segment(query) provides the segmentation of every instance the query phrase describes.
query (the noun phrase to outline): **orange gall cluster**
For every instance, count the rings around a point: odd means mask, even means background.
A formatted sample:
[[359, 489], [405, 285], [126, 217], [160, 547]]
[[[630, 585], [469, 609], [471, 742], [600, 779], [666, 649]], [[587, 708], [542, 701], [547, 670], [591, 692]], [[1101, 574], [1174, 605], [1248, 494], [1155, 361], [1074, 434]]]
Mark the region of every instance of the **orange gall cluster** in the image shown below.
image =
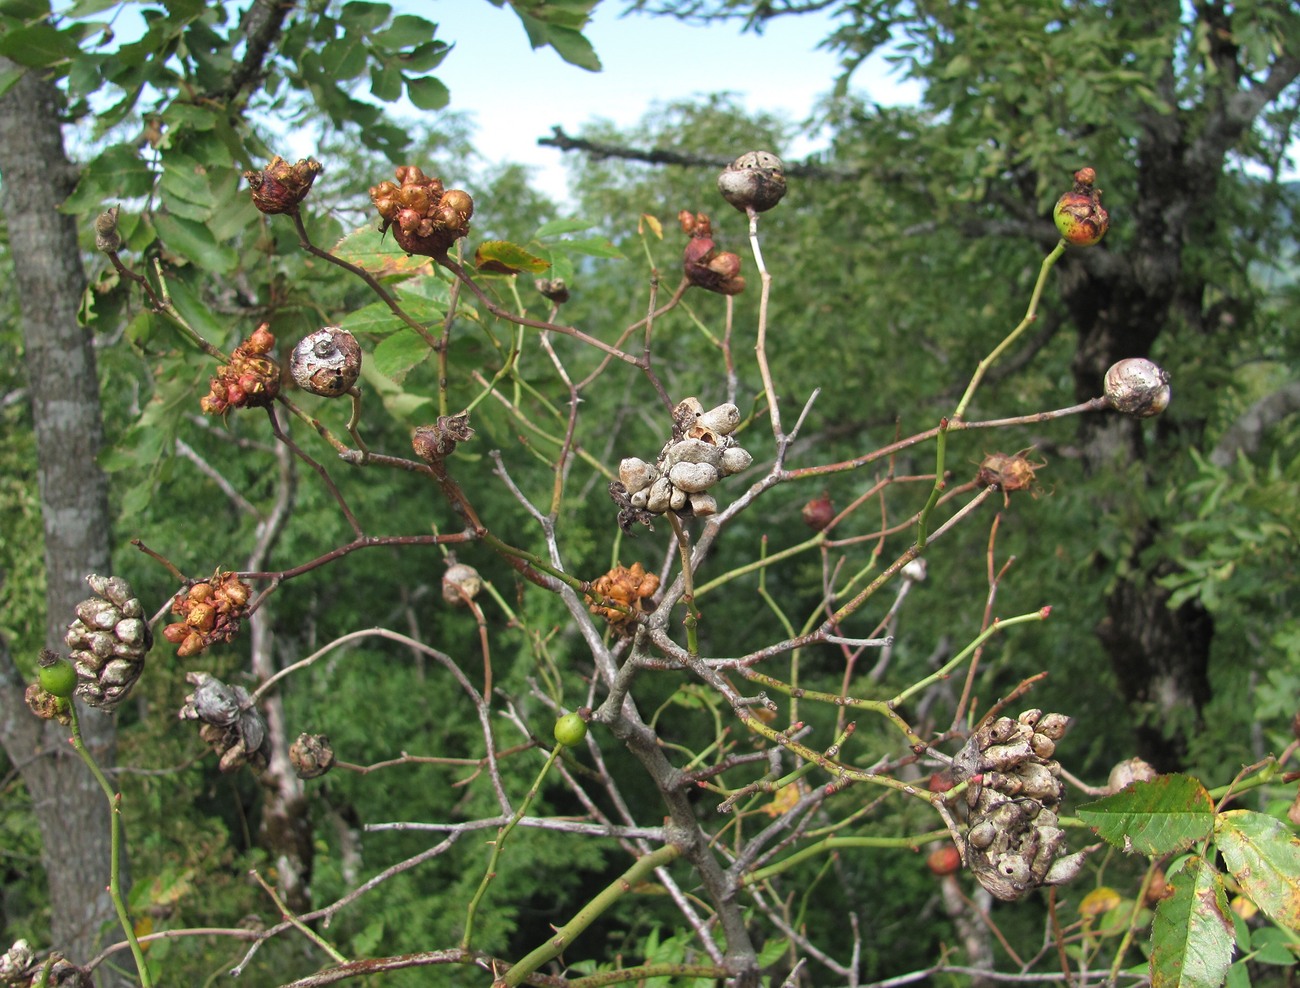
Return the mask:
[[322, 171], [322, 164], [312, 159], [302, 159], [292, 165], [276, 154], [263, 171], [248, 170], [242, 176], [249, 182], [252, 201], [255, 207], [264, 214], [283, 214], [295, 212], [299, 204], [307, 195], [316, 178]]
[[199, 401], [202, 410], [209, 414], [224, 414], [232, 408], [269, 406], [279, 392], [281, 380], [280, 366], [269, 354], [275, 344], [275, 338], [265, 323], [256, 329], [250, 337], [235, 348], [228, 363], [218, 367], [217, 373], [210, 379], [210, 393]]
[[718, 251], [712, 237], [711, 222], [706, 214], [692, 214], [687, 209], [678, 213], [679, 224], [683, 232], [690, 236], [683, 257], [683, 273], [691, 284], [722, 295], [737, 295], [744, 290], [746, 282], [740, 274], [741, 260], [735, 253]]
[[385, 232], [391, 227], [397, 244], [409, 254], [436, 257], [443, 256], [458, 239], [468, 235], [474, 204], [469, 194], [459, 189], [445, 190], [439, 178], [426, 176], [419, 167], [407, 165], [396, 168], [397, 182], [385, 181], [369, 189], [370, 197], [382, 219], [381, 232]]
[[590, 604], [590, 611], [605, 617], [613, 626], [624, 626], [633, 620], [634, 615], [643, 612], [642, 600], [650, 597], [659, 589], [660, 581], [656, 575], [646, 573], [641, 563], [637, 562], [630, 567], [617, 566], [591, 583], [591, 592], [619, 605], [624, 609], [595, 602]]
[[213, 644], [230, 642], [237, 635], [242, 619], [247, 612], [251, 591], [234, 573], [217, 571], [211, 579], [196, 583], [173, 599], [172, 612], [182, 619], [167, 626], [163, 632], [165, 639], [178, 646], [177, 657], [185, 658], [198, 654]]

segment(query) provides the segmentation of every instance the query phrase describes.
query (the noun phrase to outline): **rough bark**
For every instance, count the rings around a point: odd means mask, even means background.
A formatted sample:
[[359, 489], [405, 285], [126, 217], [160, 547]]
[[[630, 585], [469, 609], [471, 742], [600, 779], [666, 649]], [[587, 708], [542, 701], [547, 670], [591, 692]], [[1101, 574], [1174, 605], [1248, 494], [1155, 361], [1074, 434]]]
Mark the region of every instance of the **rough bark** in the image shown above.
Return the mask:
[[[85, 283], [74, 221], [55, 210], [76, 184], [76, 170], [66, 157], [59, 120], [60, 98], [52, 85], [29, 70], [0, 100], [0, 172], [5, 186], [3, 203], [21, 311], [24, 357], [36, 439], [47, 580], [45, 638], [48, 647], [64, 651], [63, 636], [77, 602], [89, 596], [85, 575], [109, 572], [110, 538], [106, 479], [97, 466], [103, 433], [92, 339], [76, 318]], [[66, 728], [36, 720], [23, 703], [23, 685], [7, 653], [0, 657], [0, 739], [29, 791], [43, 837], [43, 860], [50, 891], [52, 944], [76, 963], [94, 955], [102, 924], [115, 918], [107, 893], [110, 821], [103, 794], [68, 744]], [[102, 765], [112, 763], [116, 726], [109, 716], [82, 708], [84, 740]], [[0, 71], [12, 70], [14, 63], [0, 57]]]

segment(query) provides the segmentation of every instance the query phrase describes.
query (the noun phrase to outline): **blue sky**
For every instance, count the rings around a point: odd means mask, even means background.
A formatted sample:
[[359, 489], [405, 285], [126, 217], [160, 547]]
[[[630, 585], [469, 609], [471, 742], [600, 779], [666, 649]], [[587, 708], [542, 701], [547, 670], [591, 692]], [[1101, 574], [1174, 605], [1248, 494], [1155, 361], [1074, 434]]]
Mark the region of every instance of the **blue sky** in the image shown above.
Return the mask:
[[[534, 168], [538, 186], [560, 199], [566, 186], [562, 152], [536, 146], [558, 124], [571, 134], [595, 118], [631, 125], [655, 103], [720, 91], [739, 93], [746, 108], [778, 111], [797, 121], [807, 116], [818, 98], [829, 90], [838, 68], [835, 56], [816, 47], [834, 26], [827, 13], [780, 18], [763, 35], [741, 34], [738, 23], [701, 27], [644, 15], [620, 16], [621, 2], [608, 0], [599, 6], [586, 33], [604, 64], [604, 71], [594, 74], [565, 63], [552, 49], [533, 51], [515, 13], [481, 0], [433, 0], [412, 7], [439, 24], [438, 36], [456, 47], [435, 73], [451, 89], [451, 109], [471, 113], [476, 124], [475, 145], [488, 160], [522, 162]], [[855, 87], [881, 103], [895, 104], [915, 98], [915, 90], [901, 85], [882, 62], [869, 65], [854, 76]], [[535, 98], [517, 98], [521, 77]], [[798, 155], [816, 148], [815, 138], [792, 150]]]

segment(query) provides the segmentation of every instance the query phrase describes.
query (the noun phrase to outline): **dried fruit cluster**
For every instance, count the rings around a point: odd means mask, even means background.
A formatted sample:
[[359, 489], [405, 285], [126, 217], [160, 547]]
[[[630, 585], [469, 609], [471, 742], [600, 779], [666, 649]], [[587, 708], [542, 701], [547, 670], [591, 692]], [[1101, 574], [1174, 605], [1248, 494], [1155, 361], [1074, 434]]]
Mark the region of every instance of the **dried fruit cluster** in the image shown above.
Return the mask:
[[219, 754], [219, 769], [223, 772], [231, 772], [248, 763], [259, 772], [267, 767], [270, 749], [265, 720], [253, 705], [249, 693], [241, 686], [229, 686], [205, 672], [189, 672], [185, 677], [196, 689], [187, 697], [179, 713], [180, 719], [201, 721], [199, 736]]
[[1029, 449], [1012, 454], [996, 453], [986, 455], [980, 464], [975, 480], [981, 486], [997, 485], [1006, 498], [1011, 492], [1026, 491], [1033, 492], [1037, 471], [1046, 465], [1044, 461], [1035, 461], [1028, 458]]
[[686, 278], [691, 284], [723, 295], [736, 295], [743, 291], [746, 284], [745, 279], [740, 275], [741, 261], [737, 254], [730, 252], [719, 252], [713, 239], [710, 219], [705, 213], [693, 214], [683, 209], [678, 215], [681, 230], [690, 236], [683, 257], [683, 271]]
[[397, 183], [385, 181], [368, 190], [372, 201], [383, 220], [380, 232], [393, 228], [395, 241], [408, 253], [436, 257], [443, 256], [457, 239], [468, 235], [470, 219], [473, 213], [473, 201], [469, 194], [459, 189], [445, 190], [439, 178], [426, 176], [419, 167], [407, 165], [396, 168]]
[[1058, 809], [1063, 791], [1059, 764], [1052, 757], [1071, 720], [1064, 715], [1031, 708], [1016, 719], [1001, 717], [977, 730], [954, 760], [953, 775], [955, 782], [970, 781], [966, 797], [970, 811], [965, 840], [966, 862], [980, 883], [997, 898], [1008, 901], [1019, 899], [1034, 887], [1066, 883], [1077, 876], [1087, 852], [1067, 853], [1065, 833], [1058, 825]]
[[591, 612], [603, 616], [614, 626], [627, 626], [633, 619], [635, 614], [643, 612], [642, 601], [652, 596], [659, 588], [660, 582], [657, 576], [646, 572], [640, 562], [636, 562], [631, 567], [617, 566], [599, 577], [591, 585], [591, 590], [610, 601], [620, 604], [622, 608], [595, 603], [589, 604]]
[[179, 646], [177, 652], [178, 657], [185, 658], [200, 653], [212, 644], [230, 642], [237, 634], [251, 594], [250, 588], [230, 572], [223, 573], [218, 570], [210, 580], [198, 582], [174, 597], [172, 610], [181, 620], [167, 626], [162, 633], [168, 641]]
[[740, 423], [739, 409], [727, 402], [705, 412], [697, 397], [687, 397], [674, 408], [672, 437], [663, 448], [654, 465], [634, 457], [622, 459], [619, 469], [619, 480], [610, 485], [610, 495], [620, 507], [619, 523], [627, 531], [636, 520], [649, 525], [651, 516], [671, 511], [703, 518], [717, 513], [717, 501], [706, 491], [724, 477], [746, 469], [752, 462], [752, 455], [738, 444], [732, 434]]
[[203, 411], [210, 414], [225, 414], [230, 408], [268, 406], [274, 399], [280, 390], [281, 372], [278, 363], [268, 355], [274, 346], [275, 338], [268, 328], [268, 324], [262, 324], [243, 342], [237, 346], [227, 364], [219, 366], [216, 375], [210, 379], [210, 393], [201, 400], [200, 405]]
[[143, 609], [128, 582], [120, 577], [89, 575], [86, 579], [94, 596], [80, 602], [75, 608], [76, 618], [68, 627], [65, 638], [78, 679], [75, 694], [89, 705], [111, 711], [124, 698], [138, 679], [143, 669], [145, 656], [152, 645], [152, 635], [144, 618]]

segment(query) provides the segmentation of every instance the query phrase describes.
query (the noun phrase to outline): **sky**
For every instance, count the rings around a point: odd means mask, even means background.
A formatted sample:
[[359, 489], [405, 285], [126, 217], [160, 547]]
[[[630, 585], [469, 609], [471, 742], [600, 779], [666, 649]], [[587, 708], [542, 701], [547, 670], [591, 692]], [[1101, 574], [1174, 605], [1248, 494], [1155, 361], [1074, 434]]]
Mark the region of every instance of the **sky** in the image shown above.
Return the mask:
[[[476, 126], [474, 145], [490, 162], [521, 162], [533, 168], [537, 187], [559, 201], [566, 199], [565, 153], [536, 145], [556, 124], [572, 135], [596, 118], [627, 126], [639, 120], [655, 103], [725, 91], [738, 94], [745, 109], [775, 111], [797, 121], [808, 117], [819, 97], [830, 90], [838, 69], [837, 57], [816, 47], [834, 26], [828, 13], [784, 17], [771, 24], [763, 35], [741, 32], [739, 23], [698, 26], [646, 15], [619, 16], [623, 5], [616, 0], [602, 2], [584, 33], [603, 62], [603, 72], [593, 74], [564, 62], [551, 48], [533, 51], [515, 13], [481, 0], [435, 0], [417, 5], [420, 13], [438, 23], [438, 37], [456, 46], [435, 73], [451, 90], [450, 110], [469, 112]], [[889, 74], [883, 61], [864, 66], [854, 77], [854, 89], [884, 104], [915, 101], [917, 91]], [[814, 134], [790, 150], [799, 157], [819, 148]], [[518, 99], [520, 77], [533, 98]]]

